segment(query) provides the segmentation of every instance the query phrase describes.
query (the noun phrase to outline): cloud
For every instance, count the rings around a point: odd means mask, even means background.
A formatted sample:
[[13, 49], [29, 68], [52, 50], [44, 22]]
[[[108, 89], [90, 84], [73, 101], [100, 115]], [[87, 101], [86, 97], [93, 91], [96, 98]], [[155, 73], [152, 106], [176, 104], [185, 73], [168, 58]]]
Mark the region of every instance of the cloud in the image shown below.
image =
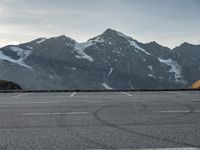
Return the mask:
[[56, 36], [64, 34], [71, 37], [80, 42], [86, 41], [87, 39], [99, 34], [109, 27], [125, 33], [142, 42], [156, 41], [171, 47], [179, 45], [181, 41], [194, 42], [199, 41], [198, 34], [199, 36], [200, 16], [200, 10], [199, 8], [200, 4], [199, 0], [153, 0], [108, 0], [95, 1], [93, 0], [74, 0], [50, 0], [46, 1], [36, 0], [0, 0], [0, 40], [7, 39], [7, 43], [14, 41], [24, 42], [43, 36], [47, 37]]

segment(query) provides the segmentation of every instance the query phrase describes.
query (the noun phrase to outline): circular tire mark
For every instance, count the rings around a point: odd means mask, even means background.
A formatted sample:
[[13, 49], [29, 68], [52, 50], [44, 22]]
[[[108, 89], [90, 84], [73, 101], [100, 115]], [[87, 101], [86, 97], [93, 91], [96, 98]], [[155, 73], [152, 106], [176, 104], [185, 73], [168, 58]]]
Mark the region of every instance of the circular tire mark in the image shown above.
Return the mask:
[[[103, 149], [117, 149], [113, 146], [104, 144], [105, 143], [100, 143], [96, 141], [92, 140], [85, 136], [80, 134], [79, 132], [75, 131], [74, 131], [76, 135], [76, 137], [80, 139], [81, 140], [83, 140], [88, 143], [95, 144], [93, 145], [98, 146]], [[57, 119], [58, 125], [57, 123], [58, 127], [62, 127], [66, 125], [65, 124], [64, 117], [67, 115], [62, 115], [64, 114], [60, 115], [59, 115]], [[74, 106], [74, 107], [68, 110], [68, 112], [73, 111], [79, 108], [86, 107], [88, 106]], [[68, 128], [67, 130], [69, 130]]]
[[112, 123], [101, 118], [99, 114], [100, 112], [108, 108], [116, 107], [117, 106], [121, 104], [120, 102], [119, 104], [111, 105], [102, 107], [94, 112], [93, 115], [94, 118], [102, 123], [107, 126], [118, 129], [119, 130], [125, 131], [125, 132], [129, 133], [134, 134], [145, 137], [152, 139], [160, 140], [161, 141], [168, 142], [173, 144], [177, 144], [181, 146], [188, 146], [195, 147], [199, 147], [199, 145], [190, 144], [181, 142], [179, 142], [168, 139], [155, 136], [142, 133], [138, 132], [128, 129], [124, 128], [119, 125]]

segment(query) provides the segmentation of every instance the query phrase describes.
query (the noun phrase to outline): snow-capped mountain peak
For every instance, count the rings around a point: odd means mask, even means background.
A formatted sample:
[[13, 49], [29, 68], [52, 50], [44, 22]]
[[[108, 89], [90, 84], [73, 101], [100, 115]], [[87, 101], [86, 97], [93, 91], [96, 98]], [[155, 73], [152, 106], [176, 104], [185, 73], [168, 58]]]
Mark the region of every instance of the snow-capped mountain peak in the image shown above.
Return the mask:
[[[147, 55], [152, 55], [143, 48], [138, 45], [136, 40], [135, 40], [129, 36], [124, 34], [124, 33], [110, 29], [108, 29], [99, 36], [94, 39], [93, 40], [93, 41], [98, 42], [107, 42], [110, 46], [113, 42], [114, 39], [114, 42], [117, 42], [115, 43], [120, 42], [127, 41], [127, 44], [128, 42], [130, 46], [135, 47], [133, 48], [137, 50], [136, 51], [138, 50], [146, 54]], [[120, 39], [121, 38], [123, 39]]]

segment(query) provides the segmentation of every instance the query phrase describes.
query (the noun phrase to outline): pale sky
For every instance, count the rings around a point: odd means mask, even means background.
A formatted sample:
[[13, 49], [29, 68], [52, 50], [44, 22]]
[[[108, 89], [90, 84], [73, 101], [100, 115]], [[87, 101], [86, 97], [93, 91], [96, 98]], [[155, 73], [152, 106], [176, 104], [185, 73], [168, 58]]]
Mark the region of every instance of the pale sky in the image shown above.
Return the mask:
[[100, 34], [108, 28], [111, 28], [117, 30], [126, 34], [141, 42], [146, 43], [152, 41], [156, 41], [161, 44], [172, 48], [179, 45], [184, 42], [188, 42], [194, 44], [200, 44], [200, 0], [0, 0], [0, 45], [1, 47], [8, 44], [16, 44], [26, 42], [41, 37], [50, 37], [62, 35], [68, 36], [79, 42], [83, 42], [99, 34]]

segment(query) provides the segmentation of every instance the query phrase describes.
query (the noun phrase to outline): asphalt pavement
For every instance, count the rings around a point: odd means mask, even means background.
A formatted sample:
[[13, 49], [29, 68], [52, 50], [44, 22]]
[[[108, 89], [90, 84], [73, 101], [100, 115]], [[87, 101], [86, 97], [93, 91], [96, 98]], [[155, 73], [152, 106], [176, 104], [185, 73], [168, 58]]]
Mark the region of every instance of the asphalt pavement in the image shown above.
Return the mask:
[[124, 150], [139, 149], [186, 150], [196, 150], [200, 149], [200, 91], [163, 91], [161, 92], [87, 92], [47, 93], [0, 93], [0, 150], [69, 150], [91, 150], [96, 150], [103, 149], [107, 150], [114, 149]]

